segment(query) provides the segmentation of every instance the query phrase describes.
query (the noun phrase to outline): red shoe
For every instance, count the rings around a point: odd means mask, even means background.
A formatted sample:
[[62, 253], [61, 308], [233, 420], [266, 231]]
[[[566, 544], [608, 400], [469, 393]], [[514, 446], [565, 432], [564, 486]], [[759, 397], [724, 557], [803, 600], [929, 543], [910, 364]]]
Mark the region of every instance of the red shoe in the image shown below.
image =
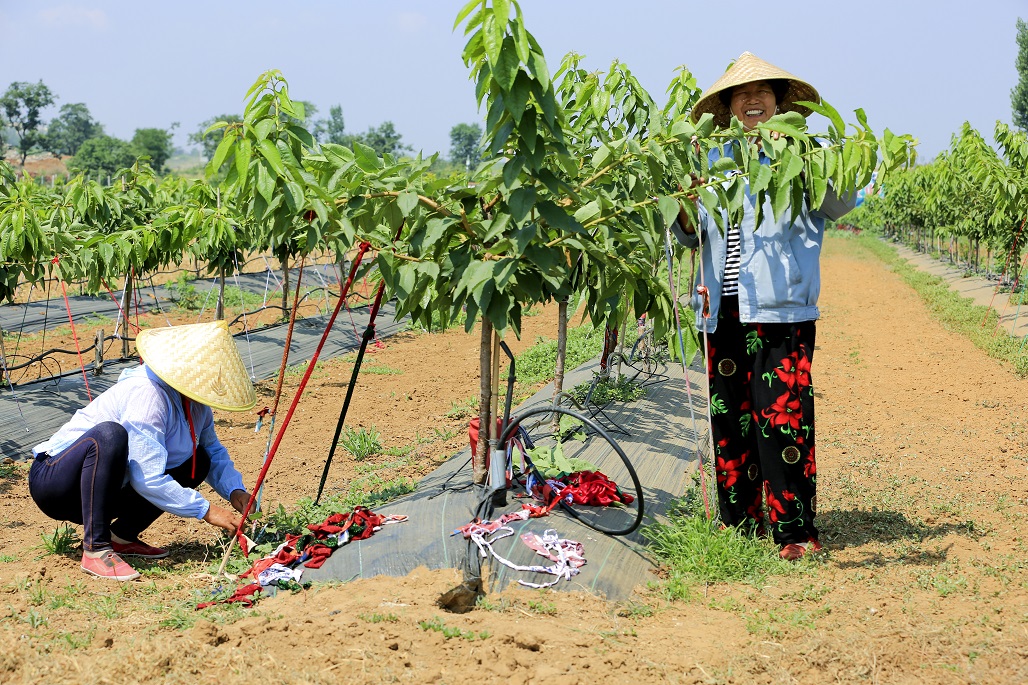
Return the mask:
[[815, 538], [807, 542], [797, 543], [791, 543], [783, 545], [780, 552], [780, 558], [791, 561], [800, 560], [807, 552], [814, 553], [824, 550], [822, 546]]
[[120, 581], [128, 581], [138, 579], [141, 575], [125, 562], [112, 550], [108, 550], [98, 557], [91, 557], [84, 554], [81, 563], [82, 570], [96, 577]]
[[137, 541], [126, 543], [111, 542], [113, 551], [120, 556], [131, 556], [149, 559], [159, 559], [167, 557], [170, 553], [169, 550], [152, 546], [137, 540]]

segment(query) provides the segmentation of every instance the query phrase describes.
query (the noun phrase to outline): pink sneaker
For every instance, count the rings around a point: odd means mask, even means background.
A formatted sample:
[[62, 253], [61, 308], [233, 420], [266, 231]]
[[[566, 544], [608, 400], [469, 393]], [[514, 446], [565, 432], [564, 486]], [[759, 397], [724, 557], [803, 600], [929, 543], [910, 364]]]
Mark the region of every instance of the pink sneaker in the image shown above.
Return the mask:
[[121, 556], [131, 556], [149, 559], [159, 559], [167, 557], [170, 553], [167, 549], [151, 546], [138, 540], [127, 543], [119, 543], [113, 540], [111, 544], [114, 552]]
[[125, 562], [112, 550], [108, 550], [98, 557], [91, 557], [84, 554], [81, 563], [82, 570], [96, 577], [120, 581], [128, 581], [138, 579], [141, 575]]
[[814, 553], [822, 551], [823, 547], [817, 540], [813, 539], [807, 542], [797, 543], [790, 543], [782, 546], [780, 553], [780, 558], [791, 561], [797, 560], [803, 557], [808, 552]]

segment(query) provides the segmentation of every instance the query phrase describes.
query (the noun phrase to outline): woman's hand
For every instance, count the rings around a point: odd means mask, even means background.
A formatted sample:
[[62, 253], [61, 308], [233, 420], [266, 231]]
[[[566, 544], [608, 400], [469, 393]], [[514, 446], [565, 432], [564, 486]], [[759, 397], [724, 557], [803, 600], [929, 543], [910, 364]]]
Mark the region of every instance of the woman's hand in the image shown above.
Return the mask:
[[[234, 509], [241, 514], [243, 513], [249, 500], [251, 495], [246, 490], [236, 489], [230, 495], [229, 500]], [[258, 509], [255, 501], [254, 512]]]
[[[229, 510], [211, 503], [209, 509], [203, 520], [209, 524], [220, 528], [234, 535], [239, 528], [241, 517]], [[234, 491], [233, 496], [237, 492], [244, 492], [242, 491]], [[245, 508], [245, 500], [243, 505]]]

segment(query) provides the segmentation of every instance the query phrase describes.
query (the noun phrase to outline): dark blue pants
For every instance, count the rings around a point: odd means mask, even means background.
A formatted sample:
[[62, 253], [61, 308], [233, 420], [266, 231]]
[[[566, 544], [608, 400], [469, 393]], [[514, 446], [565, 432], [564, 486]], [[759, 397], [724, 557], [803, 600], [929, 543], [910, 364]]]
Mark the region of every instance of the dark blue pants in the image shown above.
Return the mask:
[[[84, 527], [83, 546], [86, 551], [98, 551], [110, 547], [111, 532], [126, 540], [134, 540], [162, 514], [161, 510], [140, 495], [130, 486], [122, 486], [127, 466], [128, 436], [124, 428], [116, 422], [104, 422], [87, 431], [72, 445], [57, 455], [39, 454], [32, 465], [29, 474], [29, 488], [32, 498], [43, 512], [52, 519], [80, 524]], [[197, 448], [196, 477], [191, 477], [192, 465], [190, 460], [165, 472], [184, 487], [195, 488], [207, 477], [211, 461], [203, 448]]]

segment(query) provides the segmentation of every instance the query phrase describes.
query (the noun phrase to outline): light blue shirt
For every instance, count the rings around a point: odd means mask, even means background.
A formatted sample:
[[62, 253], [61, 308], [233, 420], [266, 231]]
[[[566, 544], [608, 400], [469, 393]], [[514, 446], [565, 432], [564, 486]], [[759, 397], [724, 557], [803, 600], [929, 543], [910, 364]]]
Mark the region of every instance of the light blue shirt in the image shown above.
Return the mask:
[[[211, 504], [195, 490], [181, 485], [165, 472], [192, 459], [193, 452], [189, 425], [183, 409], [182, 396], [146, 367], [142, 365], [122, 372], [117, 383], [79, 411], [53, 436], [33, 449], [34, 454], [45, 452], [55, 455], [70, 447], [83, 433], [102, 422], [111, 421], [121, 424], [128, 432], [128, 468], [123, 485], [130, 484], [139, 494], [162, 510], [179, 516], [203, 519]], [[226, 501], [234, 490], [245, 490], [241, 474], [235, 468], [226, 449], [215, 435], [212, 408], [194, 401], [190, 405], [198, 444], [206, 449], [212, 463], [206, 480]]]
[[[817, 303], [820, 290], [820, 257], [826, 218], [823, 213], [803, 208], [793, 223], [788, 207], [776, 222], [772, 213], [770, 195], [765, 198], [761, 225], [756, 227], [756, 196], [750, 193], [747, 181], [740, 231], [740, 263], [738, 281], [740, 321], [744, 323], [793, 323], [819, 319]], [[703, 240], [701, 255], [702, 274], [697, 273], [697, 283], [707, 287], [709, 299], [709, 318], [703, 315], [704, 299], [699, 293], [692, 292], [691, 305], [696, 313], [697, 331], [715, 332], [718, 318], [727, 256], [725, 239], [712, 217], [700, 203], [697, 230], [692, 234], [685, 233], [676, 220], [671, 229], [685, 247], [698, 247], [701, 231]], [[761, 163], [768, 164], [769, 160], [761, 153]]]

